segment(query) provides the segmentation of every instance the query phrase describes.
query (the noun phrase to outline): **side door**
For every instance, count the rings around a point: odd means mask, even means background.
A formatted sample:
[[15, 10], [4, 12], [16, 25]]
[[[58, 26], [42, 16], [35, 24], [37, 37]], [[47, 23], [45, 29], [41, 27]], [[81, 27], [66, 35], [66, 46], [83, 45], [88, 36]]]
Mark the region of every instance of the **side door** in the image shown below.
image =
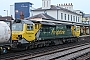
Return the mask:
[[33, 24], [27, 24], [26, 27], [26, 31], [24, 35], [26, 40], [29, 41], [35, 40], [35, 37], [34, 28]]

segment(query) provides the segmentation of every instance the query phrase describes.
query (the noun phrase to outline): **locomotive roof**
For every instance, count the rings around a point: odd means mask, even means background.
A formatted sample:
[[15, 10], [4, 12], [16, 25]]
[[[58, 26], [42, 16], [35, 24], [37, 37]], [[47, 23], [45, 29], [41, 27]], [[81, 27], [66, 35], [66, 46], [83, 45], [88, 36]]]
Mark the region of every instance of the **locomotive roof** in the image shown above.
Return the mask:
[[35, 23], [35, 22], [38, 23], [51, 25], [56, 25], [54, 24], [61, 25], [59, 24], [68, 25], [77, 25], [78, 24], [79, 26], [79, 23], [72, 22], [68, 21], [64, 21], [58, 20], [52, 20], [44, 19], [40, 21], [38, 20], [30, 20]]
[[45, 20], [41, 21], [33, 20], [14, 20], [13, 23], [23, 23], [30, 24], [34, 24], [36, 22], [40, 23], [44, 25], [62, 25], [60, 24], [65, 25], [70, 25], [83, 26], [88, 26], [90, 25], [81, 23], [69, 22], [65, 21], [53, 20]]
[[21, 21], [28, 24], [34, 24], [32, 21], [26, 20]]
[[57, 25], [55, 23], [47, 22], [40, 22], [41, 24], [48, 25]]
[[30, 24], [34, 24], [32, 21], [28, 20], [14, 20], [13, 24], [14, 23], [23, 23]]

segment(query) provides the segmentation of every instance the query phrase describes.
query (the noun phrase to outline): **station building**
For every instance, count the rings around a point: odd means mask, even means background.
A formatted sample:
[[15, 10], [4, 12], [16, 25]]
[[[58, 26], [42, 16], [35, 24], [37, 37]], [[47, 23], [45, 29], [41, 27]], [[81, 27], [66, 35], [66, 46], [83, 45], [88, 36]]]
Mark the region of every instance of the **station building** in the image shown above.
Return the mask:
[[80, 10], [73, 10], [73, 4], [71, 3], [67, 3], [54, 5], [51, 5], [51, 0], [42, 0], [42, 7], [32, 10], [31, 9], [33, 16], [38, 14], [43, 13], [47, 14], [51, 16], [57, 20], [67, 21], [79, 23], [82, 23], [82, 14]]
[[90, 24], [90, 14], [84, 14], [83, 19], [82, 20], [84, 24]]

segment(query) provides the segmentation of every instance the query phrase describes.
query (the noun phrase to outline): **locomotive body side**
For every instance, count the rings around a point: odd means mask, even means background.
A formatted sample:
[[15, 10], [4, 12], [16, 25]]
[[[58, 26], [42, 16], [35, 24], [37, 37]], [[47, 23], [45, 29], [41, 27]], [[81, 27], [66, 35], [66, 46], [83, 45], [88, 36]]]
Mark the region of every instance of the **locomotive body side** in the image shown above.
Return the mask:
[[[68, 25], [62, 25], [64, 24], [60, 25], [55, 24], [57, 25], [43, 25], [42, 23], [42, 26], [40, 30], [38, 31], [36, 36], [38, 40], [42, 39], [41, 40], [47, 39], [58, 38], [62, 38], [75, 37], [79, 37], [80, 35], [80, 26], [76, 26]], [[38, 34], [38, 38], [37, 36]]]
[[[41, 30], [36, 33], [40, 36], [36, 37], [40, 40], [41, 39], [42, 40], [47, 39], [60, 38], [71, 37], [72, 35], [71, 30], [71, 26], [67, 25], [42, 25], [41, 29], [39, 29]], [[36, 36], [37, 36], [37, 35], [36, 34]]]
[[13, 43], [19, 44], [17, 46], [21, 47], [22, 46], [26, 47], [27, 48], [29, 46], [33, 46], [33, 47], [37, 46], [41, 44], [45, 45], [48, 44], [57, 44], [62, 43], [67, 41], [68, 42], [77, 41], [78, 38], [77, 38], [80, 34], [80, 27], [78, 26], [69, 25], [67, 24], [68, 25], [64, 24], [51, 23], [45, 22], [37, 22], [25, 20], [20, 20], [19, 22], [19, 19], [17, 23], [16, 21], [13, 25], [12, 23], [12, 39]]

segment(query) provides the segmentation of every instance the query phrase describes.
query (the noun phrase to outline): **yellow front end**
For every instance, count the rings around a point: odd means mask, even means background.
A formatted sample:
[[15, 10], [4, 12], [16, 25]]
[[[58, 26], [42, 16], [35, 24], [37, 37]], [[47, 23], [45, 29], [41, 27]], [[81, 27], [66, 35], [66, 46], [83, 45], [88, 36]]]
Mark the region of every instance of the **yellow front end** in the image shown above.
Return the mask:
[[72, 31], [72, 35], [75, 36], [80, 36], [80, 26], [73, 26], [71, 27]]
[[12, 40], [18, 40], [18, 35], [23, 35], [23, 32], [21, 31], [12, 31]]
[[12, 34], [12, 40], [19, 40], [19, 36], [23, 36], [21, 38], [26, 40], [29, 41], [35, 40], [35, 36], [33, 35], [35, 35], [33, 31], [25, 31], [27, 32], [21, 31], [13, 31]]
[[34, 25], [32, 25], [32, 29], [28, 29], [28, 27], [31, 25], [23, 24], [23, 30], [22, 31], [18, 31], [12, 30], [12, 40], [14, 41], [22, 39], [24, 39], [28, 42], [35, 40]]

